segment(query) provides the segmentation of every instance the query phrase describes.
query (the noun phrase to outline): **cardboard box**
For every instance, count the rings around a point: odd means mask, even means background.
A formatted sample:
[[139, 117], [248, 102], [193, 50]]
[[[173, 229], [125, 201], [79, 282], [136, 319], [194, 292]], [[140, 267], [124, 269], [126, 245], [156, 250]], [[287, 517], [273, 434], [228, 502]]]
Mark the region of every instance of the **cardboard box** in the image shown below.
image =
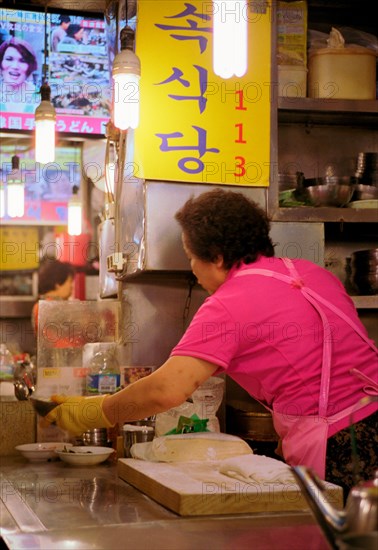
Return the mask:
[[306, 97], [307, 89], [307, 70], [304, 66], [284, 65], [278, 65], [278, 95], [281, 97]]

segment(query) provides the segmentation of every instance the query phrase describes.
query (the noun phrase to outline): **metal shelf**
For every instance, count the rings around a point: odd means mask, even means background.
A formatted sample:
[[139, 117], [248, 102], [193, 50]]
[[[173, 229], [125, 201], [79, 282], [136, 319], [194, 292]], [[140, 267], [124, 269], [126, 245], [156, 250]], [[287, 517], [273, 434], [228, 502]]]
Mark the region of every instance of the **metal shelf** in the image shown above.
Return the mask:
[[378, 210], [372, 209], [337, 208], [335, 207], [318, 207], [304, 206], [302, 207], [292, 207], [290, 208], [278, 207], [271, 213], [274, 221], [296, 221], [319, 222], [337, 222], [342, 223], [346, 222], [367, 223], [371, 223], [378, 222]]
[[332, 124], [364, 127], [367, 126], [376, 127], [378, 116], [378, 100], [352, 100], [330, 99], [297, 98], [287, 97], [278, 97], [278, 123], [302, 123], [311, 125], [316, 124]]
[[[317, 124], [340, 125], [356, 127], [369, 127], [376, 128], [378, 120], [378, 100], [356, 100], [278, 97], [278, 124], [305, 124], [310, 126]], [[274, 189], [278, 189], [277, 181], [273, 183], [269, 197], [269, 211], [274, 221], [340, 222], [373, 223], [378, 221], [378, 212], [374, 209], [364, 209], [324, 207], [279, 207], [278, 198], [275, 194]]]

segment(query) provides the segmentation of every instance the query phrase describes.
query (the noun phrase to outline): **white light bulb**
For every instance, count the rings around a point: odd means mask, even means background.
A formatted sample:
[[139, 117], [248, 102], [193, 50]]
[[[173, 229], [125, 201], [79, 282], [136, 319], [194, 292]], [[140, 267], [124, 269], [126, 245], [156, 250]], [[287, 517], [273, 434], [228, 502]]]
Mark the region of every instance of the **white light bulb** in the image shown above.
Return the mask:
[[55, 122], [48, 120], [43, 120], [36, 122], [36, 145], [35, 158], [36, 162], [43, 164], [54, 162], [55, 158]]
[[7, 212], [10, 217], [22, 217], [24, 214], [24, 184], [21, 177], [20, 168], [20, 158], [15, 154], [12, 158], [12, 170], [9, 174], [7, 178]]
[[213, 69], [215, 74], [226, 79], [234, 76], [241, 77], [247, 72], [248, 54], [248, 5], [247, 0], [213, 0]]
[[10, 217], [22, 217], [24, 214], [24, 185], [21, 180], [15, 180], [9, 180], [7, 186], [7, 212]]
[[35, 146], [35, 161], [44, 164], [54, 161], [55, 157], [55, 110], [50, 101], [43, 100], [36, 110], [35, 115], [35, 135], [36, 139]]
[[82, 205], [80, 200], [75, 193], [70, 200], [68, 204], [68, 234], [73, 236], [82, 234]]
[[113, 122], [115, 127], [121, 130], [126, 130], [130, 128], [135, 129], [139, 124], [140, 86], [140, 61], [133, 51], [126, 49], [117, 54], [114, 61], [112, 74], [114, 87], [113, 94]]

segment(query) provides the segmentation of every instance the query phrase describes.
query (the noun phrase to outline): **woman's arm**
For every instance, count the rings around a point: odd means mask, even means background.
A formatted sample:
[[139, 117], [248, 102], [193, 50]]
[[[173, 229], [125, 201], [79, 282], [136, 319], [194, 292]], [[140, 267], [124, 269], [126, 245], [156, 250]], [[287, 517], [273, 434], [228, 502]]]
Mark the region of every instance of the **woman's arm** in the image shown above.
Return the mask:
[[101, 395], [89, 397], [57, 395], [51, 396], [51, 400], [59, 405], [47, 414], [43, 419], [43, 425], [54, 422], [62, 429], [67, 431], [74, 435], [79, 435], [89, 429], [114, 426], [117, 422], [121, 425], [126, 422], [139, 420], [170, 409], [181, 404], [207, 379], [218, 369], [217, 365], [193, 357], [175, 356], [170, 358], [156, 371], [113, 395]]
[[197, 358], [185, 356], [172, 356], [160, 368], [148, 376], [139, 380], [113, 395], [106, 397], [103, 403], [103, 411], [110, 422], [120, 424], [145, 418], [172, 408], [181, 404], [207, 379], [218, 369], [217, 365]]

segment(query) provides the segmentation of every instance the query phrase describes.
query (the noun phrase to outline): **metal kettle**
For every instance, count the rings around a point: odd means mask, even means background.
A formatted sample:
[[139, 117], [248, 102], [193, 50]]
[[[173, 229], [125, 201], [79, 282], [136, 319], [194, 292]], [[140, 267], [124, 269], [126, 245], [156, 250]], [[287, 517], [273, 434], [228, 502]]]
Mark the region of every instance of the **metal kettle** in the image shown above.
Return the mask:
[[324, 531], [332, 538], [349, 533], [359, 533], [363, 534], [378, 531], [378, 471], [376, 472], [375, 479], [362, 482], [352, 488], [348, 496], [344, 510], [340, 511], [336, 510], [330, 503], [325, 496], [323, 482], [309, 468], [302, 466], [293, 466], [292, 470], [305, 496], [307, 501]]

